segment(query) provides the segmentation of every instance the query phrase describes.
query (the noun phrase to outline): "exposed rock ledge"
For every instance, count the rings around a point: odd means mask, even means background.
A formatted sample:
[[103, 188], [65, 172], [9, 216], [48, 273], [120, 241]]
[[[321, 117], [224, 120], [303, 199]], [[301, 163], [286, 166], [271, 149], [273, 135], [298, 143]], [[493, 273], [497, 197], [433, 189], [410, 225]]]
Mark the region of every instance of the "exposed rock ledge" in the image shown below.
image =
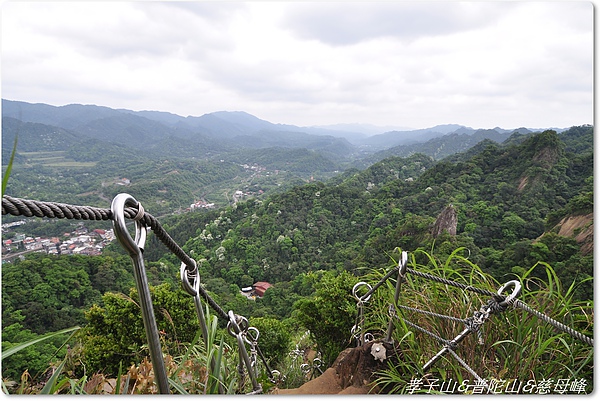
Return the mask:
[[341, 352], [331, 367], [326, 370], [322, 375], [304, 384], [300, 387], [295, 389], [276, 389], [271, 394], [367, 394], [371, 393], [378, 394], [377, 390], [372, 391], [374, 375], [377, 371], [387, 368], [387, 360], [382, 361], [375, 358], [372, 353], [372, 348], [374, 345], [385, 350], [386, 358], [394, 358], [398, 359], [400, 356], [393, 348], [392, 344], [385, 344], [380, 341], [366, 343], [363, 347], [349, 348]]

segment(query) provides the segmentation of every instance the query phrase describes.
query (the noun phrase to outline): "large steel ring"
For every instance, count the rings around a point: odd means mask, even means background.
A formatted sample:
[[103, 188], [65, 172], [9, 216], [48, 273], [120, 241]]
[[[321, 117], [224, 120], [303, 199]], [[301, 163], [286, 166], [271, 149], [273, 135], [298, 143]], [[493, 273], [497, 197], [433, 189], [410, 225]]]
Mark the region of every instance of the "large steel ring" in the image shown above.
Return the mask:
[[[180, 276], [182, 284], [183, 289], [189, 294], [194, 297], [198, 295], [200, 283], [200, 279], [196, 265], [194, 260], [194, 270], [190, 272], [188, 269], [186, 264], [182, 262], [180, 269]], [[193, 277], [193, 283], [190, 283], [190, 278]]]
[[[255, 327], [252, 326], [248, 327], [246, 335], [247, 335], [252, 342], [257, 342], [260, 335], [260, 333], [258, 329]], [[253, 333], [255, 334], [250, 334]]]
[[227, 330], [231, 336], [235, 337], [239, 334], [244, 333], [248, 330], [249, 325], [248, 321], [245, 317], [238, 315], [234, 314], [233, 311], [229, 311], [228, 315], [230, 319], [227, 325]]
[[508, 288], [512, 286], [514, 291], [504, 299], [504, 300], [498, 303], [502, 306], [506, 306], [514, 301], [514, 299], [518, 297], [521, 291], [521, 283], [517, 280], [512, 280], [507, 282], [498, 289], [498, 295], [502, 296], [502, 293]]
[[373, 288], [367, 283], [365, 282], [357, 282], [353, 287], [352, 291], [352, 295], [360, 302], [368, 302], [372, 295], [371, 293], [367, 298], [363, 299], [363, 298], [358, 296], [357, 293], [359, 288], [363, 286], [365, 286], [368, 288], [367, 293]]

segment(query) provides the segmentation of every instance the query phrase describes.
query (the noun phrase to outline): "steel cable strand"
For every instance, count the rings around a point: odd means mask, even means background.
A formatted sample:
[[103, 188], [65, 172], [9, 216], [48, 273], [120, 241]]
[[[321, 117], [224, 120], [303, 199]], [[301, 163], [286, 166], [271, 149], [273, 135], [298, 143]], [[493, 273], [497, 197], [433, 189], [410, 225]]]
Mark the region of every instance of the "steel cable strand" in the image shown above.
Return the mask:
[[438, 313], [424, 310], [403, 305], [397, 305], [396, 307], [400, 308], [401, 309], [430, 316], [457, 322], [459, 323], [468, 324], [468, 319], [463, 319], [447, 315], [439, 314]]
[[[194, 260], [189, 257], [185, 252], [172, 238], [164, 229], [158, 220], [148, 212], [145, 212], [141, 220], [141, 222], [151, 229], [159, 240], [182, 262], [186, 265], [187, 270], [190, 271], [196, 268], [196, 264]], [[219, 316], [222, 320], [229, 320], [229, 316], [220, 306], [206, 291], [202, 286], [198, 286], [198, 291], [200, 294], [211, 307]], [[129, 208], [124, 215], [129, 218], [134, 218], [137, 212], [135, 209]]]
[[[407, 325], [412, 327], [430, 336], [445, 345], [447, 351], [453, 355], [458, 362], [471, 374], [478, 380], [481, 382], [482, 380], [480, 376], [461, 358], [459, 356], [454, 350], [457, 349], [459, 344], [455, 341], [448, 340], [443, 338], [436, 334], [422, 327], [396, 315], [397, 318], [403, 320]], [[490, 390], [487, 385], [485, 385], [486, 389]]]
[[407, 268], [407, 272], [423, 278], [426, 278], [440, 283], [445, 284], [456, 287], [461, 289], [470, 291], [475, 292], [482, 295], [491, 296], [498, 296], [498, 294], [491, 291], [471, 286], [472, 285], [466, 285], [453, 281], [437, 276], [432, 275], [427, 273], [419, 272], [409, 268]]
[[487, 383], [487, 381], [484, 381], [466, 362], [451, 348], [449, 348], [448, 351], [471, 375], [475, 377], [476, 380], [487, 389], [489, 393], [490, 389]]
[[374, 292], [397, 272], [400, 267], [398, 266], [397, 266], [392, 269], [384, 276], [366, 293], [360, 298], [362, 299], [368, 299]]
[[46, 202], [16, 198], [5, 195], [2, 198], [2, 215], [10, 214], [16, 216], [58, 218], [93, 220], [110, 220], [112, 215], [111, 210], [86, 206], [78, 206], [54, 202]]
[[[39, 201], [16, 198], [5, 195], [2, 198], [2, 215], [10, 214], [16, 216], [35, 217], [62, 218], [84, 220], [112, 220], [112, 211], [108, 209], [85, 206], [79, 206], [53, 202]], [[164, 229], [155, 217], [145, 211], [140, 221], [152, 230], [158, 239], [188, 267], [195, 266], [194, 262], [170, 236]], [[228, 315], [210, 296], [201, 286], [199, 291], [202, 296], [211, 307], [223, 320], [228, 320]], [[129, 207], [124, 209], [124, 214], [127, 219], [134, 219], [137, 215], [139, 210]]]
[[540, 319], [550, 324], [557, 329], [571, 335], [573, 337], [593, 347], [593, 339], [588, 337], [581, 333], [565, 325], [534, 309], [530, 307], [526, 304], [519, 300], [515, 300], [513, 304], [515, 308], [520, 308], [534, 315]]

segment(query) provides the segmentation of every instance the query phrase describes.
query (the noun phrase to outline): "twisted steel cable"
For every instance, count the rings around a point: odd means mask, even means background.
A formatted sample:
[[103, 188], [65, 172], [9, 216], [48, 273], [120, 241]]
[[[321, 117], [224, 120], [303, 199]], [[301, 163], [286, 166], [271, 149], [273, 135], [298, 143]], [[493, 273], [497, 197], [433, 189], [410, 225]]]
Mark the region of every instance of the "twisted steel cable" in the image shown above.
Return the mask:
[[[112, 220], [113, 214], [111, 209], [86, 206], [80, 206], [61, 203], [23, 199], [4, 195], [2, 198], [2, 215], [10, 214], [16, 216], [34, 217], [61, 218], [83, 220]], [[184, 263], [189, 270], [193, 270], [196, 264], [172, 238], [166, 231], [154, 216], [146, 212], [139, 221], [151, 229], [157, 237], [180, 261]], [[230, 319], [227, 314], [210, 296], [201, 286], [198, 290], [202, 296], [211, 307], [222, 319], [226, 320]], [[129, 219], [134, 219], [138, 213], [138, 209], [132, 208], [124, 208], [124, 216]]]
[[583, 342], [593, 347], [593, 339], [588, 337], [581, 333], [559, 322], [536, 310], [530, 307], [526, 304], [520, 300], [516, 300], [514, 303], [515, 308], [519, 308], [524, 310], [531, 314], [548, 323], [558, 330], [562, 331]]
[[[2, 199], [2, 215], [10, 214], [15, 216], [61, 218], [84, 220], [112, 220], [112, 213], [110, 209], [87, 206], [79, 206], [61, 203], [22, 199], [4, 195]], [[155, 217], [145, 211], [141, 222], [152, 229], [158, 239], [192, 271], [195, 267], [195, 263], [164, 229]], [[520, 300], [516, 300], [513, 305], [522, 309], [549, 323], [558, 330], [565, 332], [593, 347], [593, 339], [588, 337], [549, 317], [542, 313], [531, 308]], [[408, 268], [407, 273], [466, 290], [493, 297], [498, 299], [498, 294], [491, 291], [459, 283], [426, 273], [416, 271]], [[219, 316], [225, 320], [229, 319], [228, 315], [210, 296], [201, 286], [198, 291], [206, 301]], [[371, 294], [399, 269], [393, 268], [367, 293]], [[126, 218], [133, 219], [137, 216], [138, 210], [134, 208], [125, 208], [124, 213]]]

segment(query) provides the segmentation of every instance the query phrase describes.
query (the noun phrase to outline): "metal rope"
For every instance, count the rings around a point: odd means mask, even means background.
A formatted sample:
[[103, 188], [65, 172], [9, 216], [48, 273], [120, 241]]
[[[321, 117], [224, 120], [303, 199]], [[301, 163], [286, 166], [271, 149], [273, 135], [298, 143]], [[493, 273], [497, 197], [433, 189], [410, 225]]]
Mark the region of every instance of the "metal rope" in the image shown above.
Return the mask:
[[465, 324], [469, 324], [469, 321], [466, 319], [456, 318], [456, 317], [440, 314], [434, 312], [422, 310], [417, 308], [410, 307], [403, 305], [396, 305], [397, 308], [400, 308], [406, 310], [431, 316], [449, 320]]
[[520, 308], [534, 315], [540, 319], [550, 324], [557, 329], [564, 332], [569, 334], [575, 338], [593, 347], [593, 339], [588, 337], [581, 333], [565, 325], [530, 307], [526, 304], [519, 300], [514, 301], [514, 307]]
[[478, 293], [479, 294], [489, 296], [497, 296], [498, 294], [491, 291], [471, 286], [472, 285], [466, 285], [453, 281], [426, 273], [416, 271], [412, 269], [408, 268], [407, 272], [423, 278], [426, 278], [440, 283], [449, 285], [466, 290]]
[[451, 347], [453, 346], [450, 341], [443, 338], [443, 337], [439, 336], [436, 334], [411, 322], [404, 318], [400, 318], [400, 317], [396, 315], [397, 319], [402, 319], [406, 324], [432, 337], [445, 345]]
[[482, 383], [485, 388], [489, 391], [489, 387], [481, 377], [463, 360], [452, 348], [448, 348], [448, 352], [453, 355], [456, 360], [472, 375], [477, 379], [479, 383]]
[[[112, 220], [112, 210], [87, 206], [79, 206], [53, 202], [37, 201], [11, 197], [5, 194], [2, 198], [2, 215], [10, 214], [15, 216], [61, 218], [84, 220]], [[187, 269], [191, 272], [195, 269], [196, 263], [185, 252], [171, 237], [164, 229], [155, 217], [145, 211], [141, 219], [137, 216], [139, 211], [134, 208], [124, 208], [124, 216], [129, 219], [134, 219], [137, 217], [142, 223], [151, 228], [159, 240], [182, 262], [186, 265]], [[229, 320], [228, 314], [218, 305], [202, 287], [199, 287], [198, 291], [215, 312], [224, 320]]]

